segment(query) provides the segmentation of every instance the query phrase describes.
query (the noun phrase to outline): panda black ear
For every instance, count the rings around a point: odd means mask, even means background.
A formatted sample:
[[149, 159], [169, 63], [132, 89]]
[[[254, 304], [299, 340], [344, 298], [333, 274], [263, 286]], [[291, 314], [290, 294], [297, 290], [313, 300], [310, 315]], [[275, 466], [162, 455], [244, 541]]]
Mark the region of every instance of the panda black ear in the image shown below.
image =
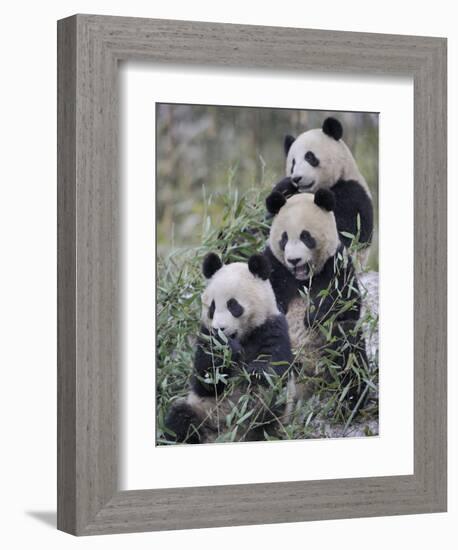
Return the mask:
[[214, 253], [210, 253], [205, 256], [203, 261], [202, 270], [205, 278], [210, 279], [214, 274], [217, 271], [222, 267], [222, 262], [218, 255]]
[[266, 199], [266, 207], [269, 213], [276, 215], [286, 202], [286, 199], [284, 195], [278, 191], [273, 191]]
[[254, 254], [249, 258], [248, 265], [250, 271], [253, 275], [258, 277], [263, 280], [267, 280], [270, 276], [272, 270], [271, 265], [269, 261], [265, 256], [258, 254]]
[[323, 123], [322, 130], [328, 136], [333, 138], [338, 141], [342, 138], [343, 134], [343, 129], [341, 123], [336, 119], [332, 117], [327, 117]]
[[289, 135], [285, 135], [284, 140], [284, 149], [285, 155], [287, 155], [292, 144], [295, 140], [296, 139], [294, 136], [287, 134]]
[[320, 189], [315, 193], [314, 200], [315, 204], [321, 208], [328, 211], [334, 211], [335, 207], [335, 196], [333, 192], [327, 189]]

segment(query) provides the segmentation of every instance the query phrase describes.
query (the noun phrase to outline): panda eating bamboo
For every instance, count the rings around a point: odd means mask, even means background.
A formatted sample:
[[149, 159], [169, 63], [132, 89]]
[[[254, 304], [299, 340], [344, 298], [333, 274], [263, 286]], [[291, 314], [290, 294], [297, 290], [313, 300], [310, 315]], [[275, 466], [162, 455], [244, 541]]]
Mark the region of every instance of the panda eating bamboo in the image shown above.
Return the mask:
[[[230, 432], [230, 440], [254, 440], [265, 439], [266, 434], [281, 427], [283, 414], [286, 407], [286, 381], [292, 358], [291, 348], [285, 316], [279, 310], [269, 278], [271, 267], [266, 256], [256, 254], [250, 257], [248, 263], [237, 262], [224, 265], [216, 254], [210, 253], [204, 259], [202, 271], [208, 283], [202, 295], [201, 331], [198, 335], [190, 390], [186, 397], [177, 399], [169, 411], [165, 420], [166, 435], [169, 440], [181, 443], [204, 443], [228, 440], [224, 437]], [[279, 391], [273, 391], [276, 385]]]
[[290, 385], [290, 392], [299, 403], [313, 394], [321, 380], [337, 382], [336, 387], [343, 388], [347, 404], [355, 410], [362, 405], [367, 389], [364, 380], [368, 365], [364, 339], [361, 328], [361, 296], [352, 260], [339, 239], [334, 212], [336, 205], [335, 196], [331, 190], [321, 189], [314, 194], [300, 193], [287, 199], [279, 192], [273, 192], [266, 200], [267, 210], [274, 215], [265, 255], [272, 267], [270, 279], [280, 310], [286, 315], [296, 366], [296, 383]]

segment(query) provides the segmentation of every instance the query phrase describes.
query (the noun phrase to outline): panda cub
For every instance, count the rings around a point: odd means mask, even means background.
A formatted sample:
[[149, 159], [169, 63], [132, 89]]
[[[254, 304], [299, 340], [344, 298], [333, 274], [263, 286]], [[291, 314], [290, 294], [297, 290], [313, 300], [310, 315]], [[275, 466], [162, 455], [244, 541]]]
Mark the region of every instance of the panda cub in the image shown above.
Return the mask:
[[312, 129], [303, 133], [296, 138], [290, 135], [285, 136], [284, 143], [284, 149], [286, 157], [286, 177], [275, 186], [273, 191], [278, 191], [288, 197], [301, 192], [313, 193], [320, 189], [331, 189], [335, 196], [336, 205], [334, 213], [341, 240], [348, 248], [352, 239], [341, 232], [356, 236], [359, 232], [359, 243], [368, 247], [372, 239], [373, 227], [373, 209], [372, 198], [367, 183], [359, 170], [352, 154], [342, 139], [343, 131], [341, 123], [334, 118], [330, 117], [324, 120], [322, 128]]
[[[250, 393], [250, 389], [267, 383], [264, 373], [282, 376], [286, 374], [292, 361], [292, 353], [285, 316], [279, 311], [269, 278], [271, 267], [265, 256], [256, 254], [250, 257], [248, 264], [239, 262], [223, 265], [217, 254], [211, 253], [203, 261], [203, 273], [208, 282], [202, 296], [201, 330], [197, 340], [193, 371], [190, 391], [186, 397], [175, 401], [168, 413], [165, 422], [169, 439], [177, 442], [196, 443], [214, 442], [226, 430], [226, 418], [242, 396]], [[264, 431], [273, 421], [273, 417], [266, 417], [266, 411], [253, 396], [249, 405], [257, 410], [250, 416], [249, 428], [242, 423], [237, 432], [237, 439], [249, 440], [264, 439]], [[231, 387], [230, 380], [237, 377], [243, 381]]]
[[[332, 190], [320, 189], [314, 194], [297, 194], [288, 199], [278, 191], [273, 193], [265, 200], [268, 211], [274, 214], [267, 247], [264, 253], [272, 266], [270, 280], [280, 308], [286, 315], [291, 343], [296, 359], [296, 370], [299, 380], [310, 380], [305, 384], [300, 384], [296, 387], [298, 399], [305, 399], [311, 396], [315, 390], [317, 380], [324, 379], [330, 382], [332, 373], [340, 378], [340, 387], [348, 386], [347, 397], [356, 403], [362, 390], [358, 380], [353, 380], [351, 366], [367, 367], [367, 360], [364, 339], [359, 325], [361, 298], [351, 258], [344, 249], [338, 234], [334, 213], [336, 200]], [[332, 364], [333, 368], [325, 368]]]

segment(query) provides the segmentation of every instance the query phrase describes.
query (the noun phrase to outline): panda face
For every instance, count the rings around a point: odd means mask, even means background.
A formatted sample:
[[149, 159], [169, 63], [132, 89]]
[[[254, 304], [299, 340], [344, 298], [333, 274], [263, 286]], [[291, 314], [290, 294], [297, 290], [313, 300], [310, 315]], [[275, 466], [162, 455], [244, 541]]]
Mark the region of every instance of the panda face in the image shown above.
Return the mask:
[[339, 246], [339, 239], [333, 212], [322, 208], [316, 205], [312, 194], [297, 194], [287, 200], [274, 219], [271, 228], [269, 239], [269, 245], [275, 257], [300, 281], [308, 279], [312, 275], [321, 271], [328, 258], [334, 256]]
[[228, 337], [242, 339], [255, 328], [263, 324], [270, 316], [278, 314], [278, 310], [274, 294], [269, 280], [253, 274], [246, 263], [237, 262], [220, 267], [210, 278], [202, 297], [202, 322], [210, 332], [222, 331]]
[[293, 184], [297, 186], [299, 191], [312, 193], [321, 188], [329, 188], [342, 177], [349, 162], [348, 153], [344, 144], [327, 135], [320, 129], [313, 129], [302, 134], [292, 142], [287, 153], [286, 164], [286, 175], [291, 177]]
[[283, 250], [285, 264], [298, 280], [305, 280], [310, 276], [312, 268], [314, 264], [314, 254], [316, 246], [316, 240], [306, 228], [300, 231], [295, 227], [290, 227], [288, 232], [285, 227], [279, 243], [280, 250]]

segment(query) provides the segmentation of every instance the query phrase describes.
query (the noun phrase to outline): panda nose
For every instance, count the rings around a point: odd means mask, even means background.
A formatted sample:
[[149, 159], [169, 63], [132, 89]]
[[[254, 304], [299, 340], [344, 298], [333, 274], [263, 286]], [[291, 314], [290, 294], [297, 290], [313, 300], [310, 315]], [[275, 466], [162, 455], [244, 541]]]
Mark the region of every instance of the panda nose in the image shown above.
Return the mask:
[[218, 330], [222, 332], [224, 332], [226, 328], [227, 327], [221, 326], [215, 327], [215, 330], [218, 331]]
[[295, 266], [301, 261], [301, 258], [295, 258], [289, 259], [288, 257], [288, 262]]
[[300, 176], [296, 177], [293, 177], [292, 180], [294, 183], [299, 183], [301, 181], [302, 177]]

